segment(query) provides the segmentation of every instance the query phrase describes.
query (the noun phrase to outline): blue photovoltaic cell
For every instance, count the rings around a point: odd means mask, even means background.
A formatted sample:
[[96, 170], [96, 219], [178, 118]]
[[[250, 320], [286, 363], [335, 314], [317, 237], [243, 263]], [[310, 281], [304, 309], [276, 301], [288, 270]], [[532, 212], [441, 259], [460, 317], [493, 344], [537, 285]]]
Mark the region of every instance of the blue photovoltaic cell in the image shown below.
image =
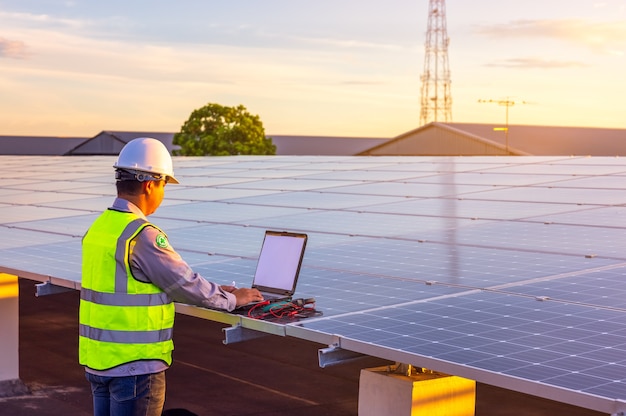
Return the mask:
[[296, 177], [308, 175], [311, 171], [303, 170], [275, 169], [268, 167], [262, 170], [239, 170], [231, 172], [221, 172], [218, 176], [237, 178], [249, 178], [249, 180], [269, 179], [293, 177]]
[[604, 207], [594, 207], [556, 215], [550, 215], [535, 218], [535, 220], [551, 223], [570, 224], [585, 226], [608, 227], [618, 227], [621, 229], [626, 228], [626, 207], [620, 206], [606, 206]]
[[33, 230], [25, 229], [11, 228], [0, 226], [0, 232], [2, 236], [0, 239], [0, 251], [6, 249], [13, 249], [32, 246], [34, 244], [40, 245], [53, 244], [72, 240], [71, 235], [67, 235], [54, 233], [43, 233]]
[[427, 174], [429, 174], [417, 171], [381, 171], [379, 167], [377, 170], [331, 171], [333, 172], [314, 170], [302, 178], [314, 180], [322, 180], [339, 181], [343, 182], [347, 181], [358, 182], [369, 182], [383, 180], [407, 180], [416, 178]]
[[18, 228], [32, 231], [29, 241], [29, 245], [32, 244], [33, 238], [40, 241], [45, 238], [42, 232], [50, 233], [50, 237], [56, 235], [58, 236], [62, 235], [78, 237], [82, 237], [99, 214], [97, 213], [82, 215], [78, 215], [78, 213], [74, 213], [74, 216], [51, 219], [14, 223], [10, 226]]
[[403, 197], [423, 198], [428, 197], [453, 197], [469, 193], [491, 190], [491, 186], [467, 185], [457, 185], [443, 184], [439, 185], [419, 183], [399, 182], [389, 182], [379, 183], [371, 183], [346, 186], [324, 190], [325, 193], [333, 193], [353, 195], [371, 195], [382, 196], [380, 195]]
[[198, 192], [198, 189], [189, 187], [176, 189], [174, 185], [168, 190], [168, 197], [174, 199], [192, 201], [215, 201], [226, 200], [236, 198], [242, 198], [254, 196], [272, 194], [277, 191], [267, 190], [233, 189], [221, 187], [223, 188], [211, 187], [203, 188], [202, 192]]
[[598, 258], [589, 259], [582, 256], [573, 257], [563, 255], [521, 251], [515, 252], [493, 248], [454, 246], [393, 240], [383, 240], [373, 239], [350, 244], [348, 247], [336, 246], [315, 250], [311, 255], [315, 260], [316, 265], [330, 269], [353, 271], [365, 274], [372, 274], [390, 276], [426, 281], [436, 281], [446, 284], [461, 285], [482, 288], [566, 273], [598, 267], [617, 262]]
[[488, 201], [452, 198], [425, 199], [411, 200], [387, 204], [363, 207], [358, 210], [369, 212], [401, 214], [417, 216], [446, 217], [458, 218], [511, 220], [532, 218], [538, 216], [558, 213], [559, 217], [564, 213], [580, 209], [567, 204], [547, 204], [527, 202], [505, 201]]
[[190, 228], [177, 229], [168, 232], [166, 231], [171, 244], [178, 250], [196, 251], [214, 254], [244, 257], [257, 257], [264, 237], [264, 230], [257, 228], [222, 225], [203, 225]]
[[626, 279], [626, 264], [620, 264], [603, 268], [562, 278], [558, 278], [516, 286], [508, 287], [506, 291], [539, 297], [547, 297], [552, 299], [614, 308], [624, 308], [624, 299], [626, 299], [626, 287], [624, 283]]
[[452, 242], [458, 244], [510, 249], [518, 251], [529, 251], [566, 254], [580, 256], [599, 256], [626, 259], [626, 234], [622, 229], [605, 227], [589, 227], [574, 225], [548, 224], [541, 222], [487, 222], [476, 223], [471, 227], [460, 228], [442, 231], [438, 230], [426, 232], [420, 235], [424, 240], [442, 242]]
[[[250, 180], [246, 178], [237, 178], [218, 176], [213, 175], [209, 176], [206, 176], [206, 170], [201, 170], [199, 171], [204, 172], [204, 176], [185, 176], [184, 181], [179, 184], [173, 185], [167, 189], [168, 190], [175, 186], [177, 188], [181, 188], [208, 187], [224, 185], [234, 186], [234, 184], [243, 183], [250, 183]], [[178, 176], [178, 173], [175, 174]]]
[[553, 174], [578, 176], [589, 175], [591, 176], [617, 174], [624, 172], [624, 167], [623, 163], [613, 164], [604, 162], [610, 162], [610, 158], [602, 158], [602, 163], [597, 163], [591, 162], [587, 164], [582, 163], [576, 164], [572, 164], [565, 160], [555, 161], [552, 163], [513, 163], [507, 166], [493, 168], [488, 172], [493, 173], [506, 173], [529, 174]]
[[[350, 235], [356, 235], [386, 237], [398, 236], [408, 232], [418, 233], [422, 231], [437, 229], [444, 229], [450, 226], [450, 220], [445, 218], [421, 217], [409, 217], [405, 215], [394, 215], [362, 212], [338, 211], [312, 211], [303, 214], [247, 221], [245, 223], [260, 226], [266, 225], [275, 228], [284, 227], [294, 229], [317, 231], [321, 232], [328, 231]], [[471, 220], [457, 219], [454, 225], [469, 224]]]
[[356, 273], [313, 268], [307, 267], [306, 259], [298, 283], [296, 295], [303, 297], [314, 297], [317, 301], [316, 306], [324, 312], [324, 316], [330, 316], [350, 312], [357, 312], [400, 303], [412, 302], [421, 299], [426, 299], [459, 292], [463, 290], [439, 285], [428, 285], [422, 282], [373, 276], [366, 277]]
[[[75, 181], [59, 181], [51, 182], [47, 181], [30, 181], [24, 184], [18, 184], [11, 185], [11, 188], [22, 190], [36, 191], [40, 190], [42, 186], [42, 182], [45, 182], [45, 186], [48, 191], [62, 191], [75, 192], [76, 190], [80, 190], [80, 194], [88, 190], [81, 188], [92, 188], [93, 184], [87, 183], [82, 183]], [[109, 189], [112, 195], [115, 188], [111, 185]], [[64, 195], [62, 199], [66, 199]], [[88, 191], [93, 191], [92, 189]]]
[[560, 187], [558, 188], [599, 188], [619, 190], [623, 189], [626, 178], [625, 176], [605, 176], [577, 178], [572, 178], [554, 183], [549, 185]]
[[451, 172], [466, 172], [487, 170], [496, 167], [500, 167], [504, 163], [494, 163], [494, 159], [482, 158], [478, 157], [464, 160], [457, 158], [451, 158], [447, 159], [438, 157], [403, 158], [391, 157], [387, 159], [383, 156], [374, 158], [381, 161], [381, 166], [370, 169], [375, 170], [414, 172], [420, 173], [420, 176], [439, 174], [443, 174]]
[[76, 214], [74, 215], [83, 215], [87, 212], [99, 213], [111, 206], [115, 196], [98, 196], [83, 194], [83, 198], [78, 200], [60, 200], [53, 202], [46, 202], [45, 207], [73, 210]]
[[[284, 170], [288, 171], [290, 175], [297, 175], [300, 169], [305, 169], [310, 166], [306, 159], [273, 157], [260, 158], [253, 156], [239, 156], [241, 157], [229, 158], [218, 162], [224, 162], [214, 165], [218, 168], [223, 169], [230, 169], [234, 171], [242, 171], [247, 170], [253, 172], [266, 172]], [[198, 166], [203, 166], [199, 164]]]
[[169, 219], [184, 219], [199, 223], [228, 223], [246, 221], [261, 218], [280, 218], [284, 216], [302, 213], [309, 213], [304, 209], [275, 206], [260, 206], [236, 204], [231, 204], [224, 202], [191, 202], [185, 204], [161, 206], [153, 216], [156, 224], [160, 218]]
[[315, 232], [308, 230], [307, 231], [309, 238], [307, 242], [307, 252], [305, 252], [305, 257], [309, 250], [314, 250], [317, 248], [337, 245], [340, 244], [349, 244], [358, 242], [368, 240], [368, 237], [356, 236], [336, 233], [331, 234], [326, 232]]
[[46, 220], [44, 219], [71, 217], [77, 215], [77, 211], [30, 205], [9, 205], [7, 206], [0, 206], [0, 224], [11, 224], [27, 221]]
[[232, 203], [245, 204], [290, 207], [310, 209], [335, 209], [352, 208], [367, 205], [396, 202], [404, 199], [404, 197], [338, 194], [322, 193], [318, 191], [300, 192], [284, 192], [267, 195], [244, 198], [240, 198], [236, 200], [230, 200]]
[[[391, 163], [383, 161], [381, 162], [376, 160], [376, 158], [370, 158], [366, 157], [362, 158], [344, 157], [320, 157], [322, 158], [312, 159], [311, 158], [310, 163], [298, 166], [303, 169], [305, 168], [311, 171], [313, 175], [316, 171], [328, 173], [330, 171], [337, 173], [344, 172], [360, 173], [362, 172], [366, 174], [370, 169], [378, 169]], [[259, 166], [263, 171], [263, 167]]]
[[569, 157], [564, 159], [559, 160], [558, 164], [571, 165], [596, 166], [612, 166], [610, 165], [624, 167], [624, 162], [618, 157], [604, 157], [600, 158], [580, 157]]
[[[421, 366], [557, 400], [567, 400], [608, 414], [626, 410], [626, 214], [626, 161], [614, 158], [546, 157], [415, 157], [238, 156], [225, 158], [177, 157], [174, 161], [176, 175], [183, 185], [166, 186], [164, 202], [149, 219], [167, 233], [171, 243], [196, 273], [219, 284], [250, 285], [265, 229], [305, 232], [310, 235], [295, 296], [315, 298], [322, 315], [287, 326], [286, 333], [323, 343], [337, 343], [360, 352]], [[112, 157], [0, 157], [5, 168], [0, 175], [0, 271], [16, 272], [35, 280], [60, 282], [70, 287], [80, 282], [80, 238], [96, 216], [113, 203]]]
[[429, 176], [426, 176], [411, 180], [411, 182], [420, 183], [454, 184], [465, 185], [487, 185], [492, 187], [519, 186], [528, 186], [546, 184], [571, 179], [570, 175], [553, 175], [547, 174], [543, 175], [533, 174], [518, 174], [496, 173], [486, 170], [479, 172], [467, 172], [462, 175], [451, 173], [447, 173]]
[[[200, 274], [209, 280], [222, 284], [230, 284], [234, 281], [239, 287], [250, 287], [256, 267], [256, 260], [251, 259], [231, 258], [220, 256], [216, 258], [206, 255], [207, 262], [202, 263], [202, 258], [195, 257], [196, 261], [190, 261], [189, 264], [193, 267], [194, 271]], [[191, 257], [182, 252], [183, 258], [187, 260]]]
[[74, 282], [80, 282], [81, 271], [80, 269], [81, 261], [80, 238], [74, 238], [69, 241], [69, 237], [65, 237], [65, 241], [44, 245], [30, 245], [27, 247], [20, 247], [0, 250], [0, 264], [4, 267], [16, 270], [23, 270], [33, 274], [39, 274], [45, 277], [55, 277]]
[[228, 188], [257, 189], [263, 189], [281, 191], [285, 190], [296, 191], [300, 191], [315, 190], [338, 187], [341, 187], [355, 183], [354, 181], [323, 180], [303, 178], [286, 178], [284, 179], [270, 179], [262, 181], [246, 182], [228, 185]]
[[614, 205], [626, 203], [626, 194], [610, 189], [593, 189], [594, 198], [590, 199], [582, 189], [572, 188], [559, 188], [555, 186], [551, 188], [545, 187], [512, 188], [492, 190], [479, 193], [475, 193], [471, 195], [471, 199], [514, 201], [527, 201], [549, 203], [566, 203], [586, 205]]

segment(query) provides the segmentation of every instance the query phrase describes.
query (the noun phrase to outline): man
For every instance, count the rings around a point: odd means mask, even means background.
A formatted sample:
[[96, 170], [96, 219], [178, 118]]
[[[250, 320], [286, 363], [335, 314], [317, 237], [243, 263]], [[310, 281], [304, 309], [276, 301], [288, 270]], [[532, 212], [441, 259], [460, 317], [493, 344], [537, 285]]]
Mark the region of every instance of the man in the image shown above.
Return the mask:
[[161, 415], [165, 399], [165, 371], [172, 363], [174, 310], [174, 301], [230, 311], [236, 306], [263, 299], [258, 290], [219, 285], [209, 282], [193, 271], [169, 244], [166, 234], [145, 218], [155, 212], [163, 200], [166, 183], [178, 184], [174, 176], [171, 157], [163, 144], [157, 140], [149, 138], [138, 138], [128, 143], [122, 150], [115, 165], [117, 196], [112, 206], [98, 217], [83, 238], [82, 282], [79, 321], [79, 360], [86, 370], [86, 376], [91, 384], [95, 416], [118, 416], [131, 415], [154, 416]]

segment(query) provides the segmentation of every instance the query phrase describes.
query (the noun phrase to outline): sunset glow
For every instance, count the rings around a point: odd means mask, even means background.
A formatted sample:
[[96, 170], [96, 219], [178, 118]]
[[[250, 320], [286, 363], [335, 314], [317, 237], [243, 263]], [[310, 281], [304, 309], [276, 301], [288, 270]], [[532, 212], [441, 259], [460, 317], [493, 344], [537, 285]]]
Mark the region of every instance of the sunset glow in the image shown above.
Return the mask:
[[[192, 111], [212, 101], [224, 105], [244, 105], [251, 113], [259, 115], [268, 134], [380, 137], [393, 137], [419, 126], [420, 78], [423, 67], [428, 2], [403, 0], [375, 1], [350, 0], [303, 2], [284, 0], [223, 2], [219, 1], [75, 1], [0, 0], [0, 135], [92, 136], [102, 130], [177, 132]], [[626, 9], [624, 0], [552, 2], [533, 0], [519, 2], [447, 0], [446, 4], [454, 122], [503, 123], [504, 107], [480, 104], [479, 100], [512, 98], [529, 104], [510, 108], [511, 124], [626, 128], [625, 108], [626, 86]]]

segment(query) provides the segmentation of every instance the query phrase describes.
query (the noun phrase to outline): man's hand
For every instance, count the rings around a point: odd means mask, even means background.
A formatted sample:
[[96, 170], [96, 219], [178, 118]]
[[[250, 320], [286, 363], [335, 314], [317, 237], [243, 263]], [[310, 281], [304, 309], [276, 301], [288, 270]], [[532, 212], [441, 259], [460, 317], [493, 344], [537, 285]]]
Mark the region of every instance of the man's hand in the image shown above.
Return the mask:
[[230, 292], [235, 295], [236, 299], [236, 305], [239, 306], [247, 304], [251, 302], [255, 302], [262, 301], [263, 297], [258, 289], [244, 288], [235, 288]]

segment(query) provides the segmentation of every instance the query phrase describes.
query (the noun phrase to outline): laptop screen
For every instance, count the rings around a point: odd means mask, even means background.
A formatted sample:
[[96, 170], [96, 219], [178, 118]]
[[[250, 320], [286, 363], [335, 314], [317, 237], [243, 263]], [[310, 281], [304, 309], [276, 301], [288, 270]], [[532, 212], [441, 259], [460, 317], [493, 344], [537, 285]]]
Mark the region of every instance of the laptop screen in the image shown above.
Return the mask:
[[254, 279], [253, 286], [269, 290], [276, 289], [280, 292], [288, 292], [291, 294], [295, 289], [297, 278], [301, 264], [308, 235], [295, 233], [270, 231], [266, 231], [258, 261]]

